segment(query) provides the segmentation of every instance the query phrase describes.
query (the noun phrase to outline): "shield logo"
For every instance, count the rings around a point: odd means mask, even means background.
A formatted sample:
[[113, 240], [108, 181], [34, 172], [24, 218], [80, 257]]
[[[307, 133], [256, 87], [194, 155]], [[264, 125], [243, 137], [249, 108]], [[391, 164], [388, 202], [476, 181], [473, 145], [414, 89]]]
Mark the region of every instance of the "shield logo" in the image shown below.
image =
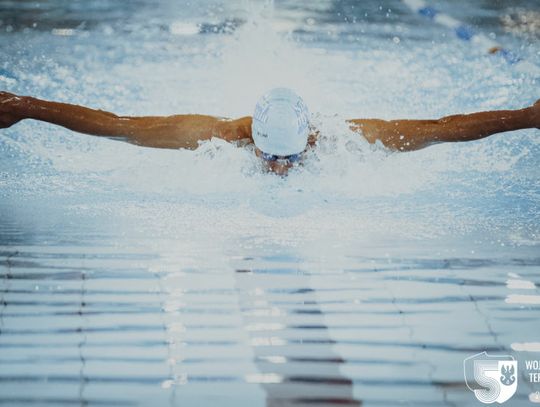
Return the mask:
[[484, 352], [469, 357], [464, 360], [464, 372], [465, 382], [467, 386], [475, 395], [478, 400], [485, 404], [491, 404], [495, 402], [502, 404], [511, 398], [515, 393], [517, 389], [518, 376], [517, 371], [518, 366], [516, 360], [510, 355], [490, 355]]

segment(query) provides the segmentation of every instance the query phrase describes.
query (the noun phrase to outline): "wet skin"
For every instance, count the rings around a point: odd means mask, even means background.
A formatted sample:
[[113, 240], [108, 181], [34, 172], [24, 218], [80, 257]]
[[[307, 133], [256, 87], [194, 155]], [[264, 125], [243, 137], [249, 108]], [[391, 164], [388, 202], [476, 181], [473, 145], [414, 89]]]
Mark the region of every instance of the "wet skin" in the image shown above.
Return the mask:
[[[34, 119], [62, 126], [77, 132], [91, 135], [115, 138], [145, 147], [177, 149], [181, 148], [196, 149], [201, 141], [217, 137], [230, 142], [248, 141], [253, 142], [251, 134], [251, 116], [231, 120], [205, 115], [193, 114], [166, 116], [145, 116], [141, 117], [119, 116], [112, 113], [71, 104], [55, 102], [0, 91], [0, 128], [7, 128], [24, 119]], [[360, 134], [370, 143], [380, 142], [390, 150], [403, 152], [421, 149], [442, 142], [461, 142], [481, 139], [497, 133], [529, 128], [540, 128], [540, 99], [534, 105], [522, 109], [489, 111], [460, 115], [447, 116], [436, 120], [402, 120], [352, 119], [346, 120], [351, 130]], [[286, 160], [278, 160], [273, 162], [264, 161], [268, 169], [283, 176], [294, 165]], [[319, 134], [315, 129], [308, 139], [308, 145], [314, 145]]]

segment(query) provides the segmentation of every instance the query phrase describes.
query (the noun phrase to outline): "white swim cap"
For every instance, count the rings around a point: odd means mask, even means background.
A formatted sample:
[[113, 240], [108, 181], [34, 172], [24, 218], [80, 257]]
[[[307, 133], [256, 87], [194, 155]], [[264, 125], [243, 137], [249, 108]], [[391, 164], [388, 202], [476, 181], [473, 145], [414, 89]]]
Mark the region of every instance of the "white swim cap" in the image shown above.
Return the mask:
[[291, 155], [300, 153], [304, 151], [307, 144], [309, 132], [309, 115], [308, 110], [302, 99], [292, 90], [285, 88], [275, 88], [260, 98], [256, 105], [252, 123], [252, 136], [256, 147], [265, 153], [274, 155], [283, 156]]

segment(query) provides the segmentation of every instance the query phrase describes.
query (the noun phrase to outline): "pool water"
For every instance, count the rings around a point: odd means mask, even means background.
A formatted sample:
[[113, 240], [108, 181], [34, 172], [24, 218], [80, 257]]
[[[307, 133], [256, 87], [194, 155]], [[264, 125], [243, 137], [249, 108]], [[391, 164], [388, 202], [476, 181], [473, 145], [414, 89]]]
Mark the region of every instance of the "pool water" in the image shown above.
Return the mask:
[[[344, 118], [430, 118], [481, 110], [525, 107], [538, 99], [538, 76], [518, 71], [503, 60], [460, 40], [445, 28], [415, 14], [399, 1], [196, 1], [93, 1], [0, 2], [0, 89], [109, 110], [124, 115], [202, 113], [233, 117], [250, 115], [258, 97], [273, 86], [289, 86], [303, 96], [323, 137], [317, 149], [284, 179], [264, 172], [252, 151], [216, 140], [203, 143], [196, 151], [145, 149], [114, 140], [85, 136], [43, 123], [24, 121], [0, 133], [0, 405], [200, 406], [259, 405], [469, 406], [480, 405], [463, 380], [463, 360], [476, 353], [511, 354], [520, 363], [518, 392], [505, 405], [528, 406], [540, 384], [529, 382], [523, 361], [540, 359], [540, 165], [540, 130], [521, 130], [470, 143], [434, 146], [414, 153], [391, 154], [349, 132]], [[432, 4], [540, 67], [540, 43], [534, 31], [508, 30], [503, 21], [510, 13], [539, 11], [536, 2], [436, 2]]]

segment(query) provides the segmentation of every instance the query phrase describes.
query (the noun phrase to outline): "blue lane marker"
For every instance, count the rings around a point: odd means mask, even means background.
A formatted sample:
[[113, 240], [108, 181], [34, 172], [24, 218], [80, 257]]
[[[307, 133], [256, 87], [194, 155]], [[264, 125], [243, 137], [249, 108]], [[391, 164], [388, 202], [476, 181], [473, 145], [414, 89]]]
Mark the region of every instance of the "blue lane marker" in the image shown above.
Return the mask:
[[438, 13], [438, 12], [435, 8], [428, 6], [418, 9], [418, 13], [421, 15], [433, 20]]
[[473, 46], [480, 48], [492, 55], [496, 55], [510, 65], [514, 65], [518, 71], [533, 75], [540, 77], [540, 66], [530, 62], [520, 57], [515, 53], [505, 48], [481, 32], [477, 32], [471, 27], [447, 14], [441, 12], [434, 7], [428, 5], [426, 0], [401, 0], [410, 10], [426, 19], [441, 25], [445, 27], [455, 34], [460, 40], [469, 42]]
[[470, 41], [475, 34], [474, 30], [468, 26], [462, 25], [455, 28], [455, 32], [458, 37], [459, 38], [465, 41]]

